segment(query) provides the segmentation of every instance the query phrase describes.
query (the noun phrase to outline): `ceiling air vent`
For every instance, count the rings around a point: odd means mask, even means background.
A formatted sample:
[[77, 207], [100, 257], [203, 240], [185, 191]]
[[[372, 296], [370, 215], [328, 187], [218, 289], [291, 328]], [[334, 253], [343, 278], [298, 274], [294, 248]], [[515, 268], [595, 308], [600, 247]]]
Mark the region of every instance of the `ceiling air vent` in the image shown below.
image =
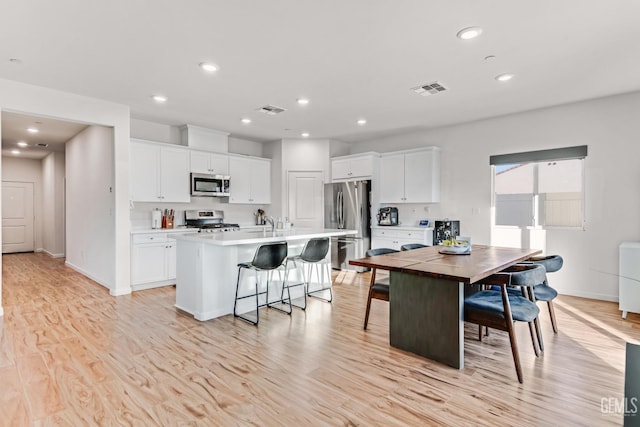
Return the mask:
[[267, 105], [257, 109], [257, 111], [270, 115], [275, 115], [283, 112], [287, 110], [286, 109], [279, 107], [271, 105]]
[[436, 81], [434, 82], [418, 86], [410, 89], [423, 96], [427, 96], [437, 94], [444, 91], [447, 91], [448, 89], [443, 83]]

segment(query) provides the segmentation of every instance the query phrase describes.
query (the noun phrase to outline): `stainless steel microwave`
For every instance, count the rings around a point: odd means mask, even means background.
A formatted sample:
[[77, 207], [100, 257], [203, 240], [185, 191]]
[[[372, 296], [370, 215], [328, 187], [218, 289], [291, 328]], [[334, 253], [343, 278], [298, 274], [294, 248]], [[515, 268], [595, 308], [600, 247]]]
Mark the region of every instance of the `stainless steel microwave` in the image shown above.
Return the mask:
[[228, 197], [229, 195], [230, 176], [214, 175], [191, 173], [191, 196], [198, 196], [221, 197]]

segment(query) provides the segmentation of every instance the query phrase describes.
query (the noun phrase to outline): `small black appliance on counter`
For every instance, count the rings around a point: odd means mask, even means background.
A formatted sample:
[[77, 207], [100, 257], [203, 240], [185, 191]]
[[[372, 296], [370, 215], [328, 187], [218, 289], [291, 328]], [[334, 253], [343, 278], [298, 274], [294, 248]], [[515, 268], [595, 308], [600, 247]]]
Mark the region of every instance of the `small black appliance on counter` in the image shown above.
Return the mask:
[[433, 241], [433, 245], [442, 244], [444, 240], [448, 240], [452, 237], [456, 237], [460, 235], [460, 220], [436, 220], [434, 222]]
[[379, 209], [379, 213], [377, 215], [378, 225], [385, 226], [391, 226], [399, 224], [398, 217], [398, 209], [395, 207], [384, 207]]

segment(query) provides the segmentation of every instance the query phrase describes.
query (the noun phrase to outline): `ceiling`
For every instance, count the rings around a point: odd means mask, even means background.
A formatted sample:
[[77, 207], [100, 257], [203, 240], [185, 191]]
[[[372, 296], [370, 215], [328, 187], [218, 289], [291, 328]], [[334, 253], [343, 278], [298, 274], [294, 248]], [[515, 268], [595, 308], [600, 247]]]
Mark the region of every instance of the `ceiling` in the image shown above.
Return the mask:
[[[509, 0], [400, 0], [309, 0], [231, 1], [213, 0], [169, 1], [113, 0], [109, 2], [22, 0], [5, 2], [0, 19], [0, 73], [0, 77], [89, 96], [129, 105], [132, 117], [172, 125], [191, 124], [230, 132], [232, 136], [260, 142], [297, 137], [307, 131], [311, 138], [327, 138], [353, 142], [632, 91], [640, 90], [640, 58], [638, 53], [640, 1], [562, 0], [517, 1]], [[435, 81], [443, 83], [449, 90], [423, 98], [409, 89]], [[458, 30], [479, 25], [484, 31], [478, 38], [466, 41], [455, 37]], [[268, 103], [288, 110], [272, 117], [255, 110]], [[197, 64], [207, 61], [217, 64], [220, 70], [212, 74], [204, 73]], [[500, 73], [515, 73], [513, 80], [502, 83], [493, 78]], [[150, 98], [154, 94], [164, 94], [169, 100], [159, 105]], [[295, 103], [301, 97], [311, 100], [305, 107]], [[363, 127], [355, 122], [362, 117], [368, 121]], [[241, 118], [253, 119], [249, 125], [241, 123]]]
[[[7, 112], [2, 112], [1, 124], [2, 128], [2, 155], [13, 156], [12, 150], [18, 150], [20, 157], [35, 159], [42, 159], [51, 152], [65, 152], [65, 143], [88, 126], [85, 124], [75, 123], [47, 118]], [[38, 129], [38, 133], [33, 134], [27, 131], [28, 127]], [[19, 142], [27, 143], [27, 146], [18, 146]]]

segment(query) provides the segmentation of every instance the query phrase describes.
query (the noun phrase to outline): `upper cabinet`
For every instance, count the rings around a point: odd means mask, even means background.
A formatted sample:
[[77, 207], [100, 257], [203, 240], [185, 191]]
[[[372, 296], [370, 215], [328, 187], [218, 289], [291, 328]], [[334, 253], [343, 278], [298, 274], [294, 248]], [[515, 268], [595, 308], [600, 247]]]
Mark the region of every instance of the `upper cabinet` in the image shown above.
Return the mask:
[[332, 159], [331, 175], [334, 182], [339, 181], [344, 181], [362, 179], [372, 179], [374, 175], [376, 167], [376, 163], [379, 157], [378, 153], [368, 153], [364, 154], [336, 157]]
[[190, 202], [189, 175], [189, 151], [183, 148], [173, 147], [168, 145], [131, 140], [130, 153], [131, 200], [141, 202]]
[[230, 194], [229, 203], [242, 204], [271, 204], [271, 160], [259, 158], [234, 156], [229, 156]]
[[440, 150], [435, 146], [424, 149], [403, 151], [383, 154], [380, 159], [379, 185], [380, 191], [380, 203], [431, 203], [440, 201]]
[[229, 175], [229, 156], [224, 154], [199, 151], [190, 151], [190, 171], [194, 173], [221, 175]]

